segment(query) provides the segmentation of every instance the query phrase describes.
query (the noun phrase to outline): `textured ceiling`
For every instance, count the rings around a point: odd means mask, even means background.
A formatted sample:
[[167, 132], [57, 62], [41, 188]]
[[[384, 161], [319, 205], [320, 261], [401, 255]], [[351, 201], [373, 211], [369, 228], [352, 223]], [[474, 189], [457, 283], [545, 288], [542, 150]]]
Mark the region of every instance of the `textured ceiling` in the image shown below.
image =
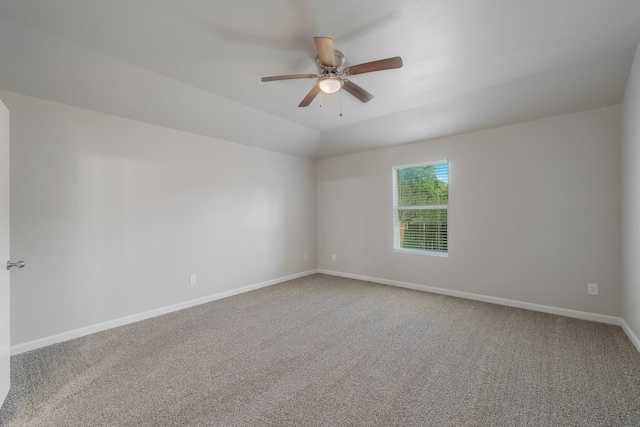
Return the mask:
[[[381, 0], [351, 1], [237, 0], [229, 1], [195, 0], [0, 0], [0, 89], [11, 91], [142, 121], [299, 156], [323, 158], [621, 103], [627, 76], [640, 38], [640, 0]], [[403, 58], [404, 68], [355, 76], [350, 79], [376, 96], [364, 105], [346, 93], [318, 97], [308, 108], [296, 107], [313, 85], [312, 79], [260, 83], [260, 76], [315, 72], [313, 35], [332, 37], [336, 48], [345, 54], [347, 66], [398, 55]]]

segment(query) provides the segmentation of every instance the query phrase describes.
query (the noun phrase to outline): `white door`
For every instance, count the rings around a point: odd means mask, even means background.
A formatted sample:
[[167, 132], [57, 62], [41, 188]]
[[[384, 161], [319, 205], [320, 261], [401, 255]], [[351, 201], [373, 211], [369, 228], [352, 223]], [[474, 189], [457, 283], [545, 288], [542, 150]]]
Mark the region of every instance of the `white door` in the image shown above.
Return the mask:
[[4, 402], [10, 387], [10, 273], [7, 269], [6, 262], [10, 259], [9, 242], [9, 161], [9, 111], [0, 100], [0, 406]]

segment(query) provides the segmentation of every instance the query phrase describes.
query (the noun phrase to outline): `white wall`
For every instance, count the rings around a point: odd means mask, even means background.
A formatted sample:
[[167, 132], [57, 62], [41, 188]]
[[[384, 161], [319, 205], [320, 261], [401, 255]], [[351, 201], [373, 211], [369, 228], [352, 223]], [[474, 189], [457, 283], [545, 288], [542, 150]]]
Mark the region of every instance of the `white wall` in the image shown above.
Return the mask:
[[[621, 106], [604, 108], [408, 145], [323, 160], [317, 163], [318, 197], [318, 268], [342, 273], [396, 281], [611, 316], [620, 316], [621, 224], [620, 168]], [[446, 258], [392, 252], [392, 166], [449, 158], [450, 162], [450, 256]], [[600, 296], [589, 296], [586, 289], [589, 282], [600, 284]], [[336, 261], [331, 261], [331, 254], [336, 254]]]
[[[316, 206], [315, 163], [311, 160], [275, 153], [1, 91], [0, 96], [11, 112], [11, 256], [27, 261], [28, 267], [12, 275], [12, 344], [15, 345], [134, 314], [310, 270], [316, 269]], [[189, 286], [189, 274], [197, 274], [197, 286]]]
[[[12, 275], [12, 345], [166, 306], [317, 268], [614, 316], [621, 316], [621, 235], [620, 152], [622, 108], [617, 106], [315, 162], [1, 91], [0, 96], [11, 110], [12, 214], [12, 258], [27, 260], [28, 267]], [[450, 257], [444, 258], [392, 253], [391, 166], [446, 158], [451, 160]], [[625, 281], [624, 318], [638, 333], [640, 320], [637, 314], [639, 285]], [[636, 64], [628, 88], [625, 114], [638, 106], [638, 68]], [[586, 295], [587, 281], [600, 284], [600, 297]], [[638, 125], [627, 119], [626, 131], [635, 126], [634, 141], [638, 142]], [[198, 274], [198, 285], [191, 287], [187, 280], [192, 273]], [[627, 137], [625, 150], [638, 148]], [[626, 183], [634, 172], [627, 167]], [[626, 223], [626, 232], [636, 225]]]
[[[628, 80], [624, 99], [623, 130], [623, 154], [622, 158], [623, 174], [623, 260], [622, 316], [628, 326], [636, 337], [640, 337], [640, 177], [640, 173], [638, 169], [640, 165], [640, 48], [639, 46]], [[636, 340], [635, 344], [640, 351], [640, 341]]]

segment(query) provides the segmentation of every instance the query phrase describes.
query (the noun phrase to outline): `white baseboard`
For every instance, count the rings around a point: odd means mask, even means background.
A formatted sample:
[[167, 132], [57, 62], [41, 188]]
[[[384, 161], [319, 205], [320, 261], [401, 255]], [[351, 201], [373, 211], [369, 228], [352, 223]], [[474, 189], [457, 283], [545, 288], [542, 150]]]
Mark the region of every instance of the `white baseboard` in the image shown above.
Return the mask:
[[624, 319], [621, 319], [621, 325], [623, 329], [631, 341], [639, 352], [640, 352], [640, 340], [638, 337], [629, 326]]
[[622, 319], [618, 317], [604, 315], [593, 313], [536, 304], [502, 298], [464, 292], [428, 286], [371, 277], [328, 270], [319, 269], [318, 273], [331, 275], [355, 279], [399, 287], [457, 297], [485, 302], [535, 311], [565, 316], [575, 318], [622, 326]]
[[305, 272], [295, 274], [219, 293], [148, 311], [84, 327], [43, 338], [15, 345], [11, 347], [11, 356], [84, 336], [158, 316], [220, 299], [280, 283], [313, 274], [318, 270], [310, 270]]

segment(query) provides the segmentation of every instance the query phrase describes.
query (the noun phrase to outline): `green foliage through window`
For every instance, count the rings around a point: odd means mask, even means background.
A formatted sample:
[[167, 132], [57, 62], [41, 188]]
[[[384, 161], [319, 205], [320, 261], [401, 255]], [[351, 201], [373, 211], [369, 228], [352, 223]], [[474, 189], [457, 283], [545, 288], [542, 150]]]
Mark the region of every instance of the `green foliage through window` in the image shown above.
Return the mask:
[[448, 172], [448, 162], [439, 163], [415, 166], [394, 168], [396, 174], [396, 198], [395, 221], [396, 249], [408, 249], [439, 252], [448, 252], [448, 201], [449, 195]]

